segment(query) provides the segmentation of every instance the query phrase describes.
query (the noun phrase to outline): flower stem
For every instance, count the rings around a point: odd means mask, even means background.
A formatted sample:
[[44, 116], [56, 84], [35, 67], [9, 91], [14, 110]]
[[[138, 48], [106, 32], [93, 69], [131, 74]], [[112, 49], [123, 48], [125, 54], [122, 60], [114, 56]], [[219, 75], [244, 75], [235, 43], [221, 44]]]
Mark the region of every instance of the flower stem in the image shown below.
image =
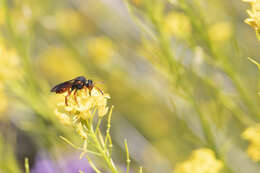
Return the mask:
[[101, 155], [105, 161], [108, 167], [111, 169], [112, 173], [118, 173], [118, 171], [115, 166], [113, 161], [108, 152], [105, 146], [103, 148], [102, 145], [97, 136], [96, 135], [95, 131], [94, 131], [92, 127], [90, 131], [90, 136], [91, 136], [95, 144], [96, 148]]
[[126, 173], [129, 173], [130, 165], [131, 160], [130, 159], [128, 147], [126, 138], [124, 141], [126, 153], [127, 158], [126, 163], [127, 161], [127, 168]]
[[25, 173], [30, 173], [29, 162], [29, 160], [26, 156], [25, 161]]

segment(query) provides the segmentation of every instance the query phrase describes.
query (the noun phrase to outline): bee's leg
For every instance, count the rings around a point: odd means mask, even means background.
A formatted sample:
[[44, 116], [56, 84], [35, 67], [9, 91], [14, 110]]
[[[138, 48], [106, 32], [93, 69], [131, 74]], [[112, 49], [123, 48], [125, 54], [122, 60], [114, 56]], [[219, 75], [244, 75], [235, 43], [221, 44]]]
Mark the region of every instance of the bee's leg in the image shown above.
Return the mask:
[[77, 99], [77, 95], [76, 95], [78, 90], [76, 89], [74, 93], [74, 99], [77, 105], [79, 105]]
[[[84, 89], [86, 93], [87, 93], [87, 92], [89, 89], [89, 87], [85, 86], [84, 85]], [[89, 92], [90, 97], [91, 95], [91, 93]]]
[[68, 93], [66, 97], [65, 95], [65, 105], [68, 106], [68, 98], [70, 95], [71, 94], [71, 90], [68, 90]]
[[90, 97], [91, 96], [91, 92], [93, 88], [94, 87], [88, 87], [89, 93]]

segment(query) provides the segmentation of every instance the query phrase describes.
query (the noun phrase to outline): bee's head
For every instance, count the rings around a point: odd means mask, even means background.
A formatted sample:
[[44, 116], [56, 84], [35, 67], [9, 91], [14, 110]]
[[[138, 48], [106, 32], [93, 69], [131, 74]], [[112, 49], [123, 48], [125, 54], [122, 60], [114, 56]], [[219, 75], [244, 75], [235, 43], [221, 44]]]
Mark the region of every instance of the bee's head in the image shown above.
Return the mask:
[[89, 93], [91, 96], [91, 91], [94, 87], [99, 91], [100, 91], [100, 92], [103, 96], [103, 91], [96, 86], [95, 85], [95, 83], [91, 80], [87, 80], [85, 84], [85, 86], [89, 89]]
[[94, 86], [94, 82], [91, 80], [86, 80], [86, 87], [89, 88], [93, 88]]

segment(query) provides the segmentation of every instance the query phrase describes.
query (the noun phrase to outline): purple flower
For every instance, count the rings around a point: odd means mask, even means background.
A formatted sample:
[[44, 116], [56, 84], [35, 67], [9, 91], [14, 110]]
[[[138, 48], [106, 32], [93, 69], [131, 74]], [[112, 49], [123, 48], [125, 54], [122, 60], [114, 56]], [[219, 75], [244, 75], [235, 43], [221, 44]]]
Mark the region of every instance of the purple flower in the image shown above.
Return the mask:
[[50, 158], [50, 157], [43, 153], [41, 153], [37, 158], [35, 164], [31, 170], [31, 173], [79, 173], [79, 170], [83, 171], [85, 173], [94, 173], [94, 172], [88, 163], [88, 160], [84, 158], [80, 159], [79, 158], [79, 154], [75, 153], [72, 155], [66, 155], [56, 160]]

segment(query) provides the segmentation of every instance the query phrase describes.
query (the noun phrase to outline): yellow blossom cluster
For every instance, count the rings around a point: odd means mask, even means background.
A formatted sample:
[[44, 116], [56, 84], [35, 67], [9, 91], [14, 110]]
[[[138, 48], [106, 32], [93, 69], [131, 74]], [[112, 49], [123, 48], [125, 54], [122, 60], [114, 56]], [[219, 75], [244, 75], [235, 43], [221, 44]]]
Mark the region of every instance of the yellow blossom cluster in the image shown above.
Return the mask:
[[245, 19], [245, 23], [246, 23], [252, 27], [258, 32], [260, 32], [260, 0], [242, 0], [245, 2], [249, 2], [251, 5], [251, 10], [247, 10], [247, 12], [249, 16], [249, 18]]
[[19, 78], [22, 74], [20, 67], [20, 63], [21, 63], [19, 58], [14, 49], [8, 48], [0, 41], [0, 76], [0, 80], [7, 81], [7, 80], [11, 80]]
[[192, 30], [190, 21], [188, 17], [182, 13], [176, 12], [171, 12], [165, 16], [164, 24], [163, 29], [166, 34], [175, 36], [182, 39], [186, 38], [191, 34], [191, 30]]
[[[108, 110], [107, 103], [107, 99], [109, 99], [110, 98], [108, 94], [103, 94], [99, 91], [94, 88], [91, 92], [91, 96], [90, 97], [89, 93], [84, 90], [78, 90], [76, 95], [77, 101], [76, 103], [74, 94], [71, 94], [68, 98], [68, 105], [67, 107], [63, 99], [59, 104], [58, 102], [56, 109], [55, 108], [55, 113], [62, 123], [66, 125], [70, 125], [77, 121], [81, 119], [83, 120], [87, 120], [93, 117], [97, 111], [98, 117], [102, 117], [107, 114]], [[78, 124], [76, 124], [80, 126], [82, 125]], [[66, 96], [66, 92], [64, 96]]]
[[[114, 173], [119, 173], [111, 157], [112, 142], [110, 134], [110, 127], [111, 117], [113, 105], [109, 112], [107, 122], [108, 122], [105, 136], [103, 136], [99, 127], [101, 123], [103, 116], [107, 114], [108, 110], [107, 104], [107, 100], [110, 98], [108, 94], [99, 92], [101, 91], [93, 87], [90, 93], [84, 89], [76, 91], [76, 95], [72, 94], [68, 98], [68, 105], [65, 104], [64, 100], [57, 104], [55, 111], [56, 116], [60, 119], [63, 124], [68, 125], [74, 128], [74, 129], [84, 142], [82, 147], [77, 146], [64, 137], [60, 136], [63, 140], [75, 148], [81, 151], [80, 159], [87, 153], [92, 154], [96, 156], [102, 157], [108, 168]], [[87, 154], [86, 156], [91, 166], [95, 172], [101, 172], [95, 165], [91, 159]], [[96, 113], [98, 117], [97, 121], [94, 121]], [[63, 99], [67, 97], [65, 92]], [[78, 98], [76, 102], [75, 96]], [[128, 163], [130, 163], [128, 156]], [[126, 149], [127, 145], [125, 141]]]
[[80, 74], [84, 74], [85, 71], [81, 64], [74, 58], [73, 59], [73, 54], [68, 50], [63, 47], [59, 46], [53, 46], [49, 48], [48, 48], [44, 51], [42, 53], [37, 60], [37, 65], [43, 74], [50, 78], [58, 78], [62, 80], [66, 80], [68, 77], [73, 78], [74, 76], [78, 76]]
[[55, 16], [55, 21], [58, 29], [64, 34], [70, 36], [74, 36], [79, 33], [82, 32], [84, 32], [84, 25], [82, 17], [78, 12], [71, 10], [67, 9], [63, 9], [65, 10], [58, 11], [56, 15]]
[[204, 148], [193, 151], [191, 158], [186, 161], [185, 161], [178, 165], [177, 166], [174, 172], [175, 173], [216, 173], [220, 172], [221, 168], [223, 167], [223, 163], [221, 161], [217, 160], [213, 151], [209, 149], [205, 148]]
[[87, 42], [87, 50], [90, 56], [94, 58], [93, 59], [96, 63], [101, 64], [107, 64], [115, 54], [115, 46], [112, 41], [112, 40], [107, 37], [103, 36], [99, 36], [91, 39]]
[[232, 35], [232, 27], [230, 23], [228, 22], [220, 22], [216, 23], [212, 25], [211, 24], [208, 30], [208, 34], [211, 41], [216, 42], [223, 42], [229, 39]]
[[247, 153], [252, 160], [256, 162], [259, 161], [260, 161], [260, 126], [259, 124], [248, 128], [242, 133], [242, 137], [250, 142], [250, 144], [247, 150]]

